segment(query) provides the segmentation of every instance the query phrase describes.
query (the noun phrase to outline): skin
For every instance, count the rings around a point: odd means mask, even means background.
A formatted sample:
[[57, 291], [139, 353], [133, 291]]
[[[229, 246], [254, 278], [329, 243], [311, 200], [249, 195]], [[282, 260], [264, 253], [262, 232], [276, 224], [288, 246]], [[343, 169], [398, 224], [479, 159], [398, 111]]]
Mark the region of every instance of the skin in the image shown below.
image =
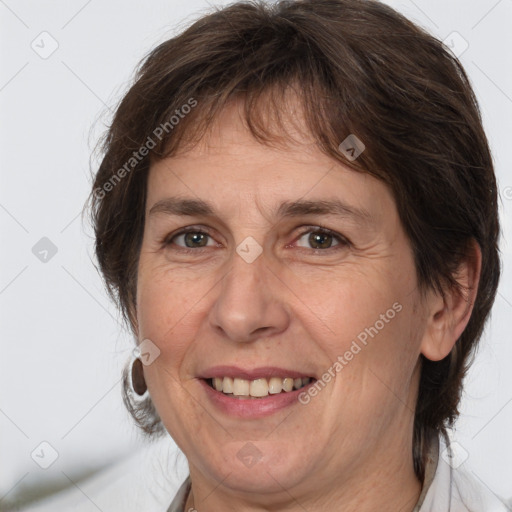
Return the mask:
[[[148, 389], [165, 426], [188, 459], [193, 489], [185, 510], [192, 506], [199, 511], [321, 510], [368, 511], [412, 511], [422, 488], [413, 471], [412, 446], [413, 418], [418, 387], [420, 353], [435, 360], [446, 356], [469, 320], [474, 291], [463, 297], [453, 293], [443, 298], [430, 291], [422, 294], [418, 287], [411, 248], [400, 221], [392, 194], [385, 184], [365, 173], [358, 173], [321, 153], [307, 135], [289, 126], [295, 140], [273, 147], [256, 141], [242, 124], [239, 103], [234, 103], [223, 111], [201, 142], [150, 166], [145, 226], [138, 271], [136, 326], [139, 340], [150, 339], [160, 350], [159, 358], [143, 369]], [[319, 378], [367, 327], [373, 326], [397, 302], [402, 308], [306, 406], [298, 403], [259, 419], [235, 418], [218, 410], [207, 397], [196, 376], [213, 365], [276, 366], [294, 369]], [[367, 213], [365, 219], [327, 214], [280, 218], [273, 213], [283, 201], [335, 199]], [[158, 201], [177, 195], [210, 202], [216, 210], [213, 216], [180, 216], [149, 212]], [[475, 247], [472, 258], [462, 265], [458, 276], [461, 284], [475, 290], [479, 275], [479, 251]], [[209, 234], [207, 245], [186, 248], [184, 236], [172, 236], [187, 225]], [[247, 263], [235, 249], [248, 236], [254, 238], [264, 251], [253, 263]], [[327, 237], [329, 248], [318, 248], [307, 237], [321, 226], [338, 233], [341, 239]], [[259, 450], [260, 460], [247, 468], [236, 455], [249, 441]]]

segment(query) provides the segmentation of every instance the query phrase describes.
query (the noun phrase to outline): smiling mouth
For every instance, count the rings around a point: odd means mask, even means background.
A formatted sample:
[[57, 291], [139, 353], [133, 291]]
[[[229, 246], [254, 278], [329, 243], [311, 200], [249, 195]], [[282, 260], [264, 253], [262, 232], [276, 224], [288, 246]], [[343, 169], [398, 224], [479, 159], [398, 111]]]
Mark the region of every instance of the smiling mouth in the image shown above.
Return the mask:
[[317, 380], [312, 377], [293, 378], [287, 377], [282, 378], [278, 377], [265, 378], [261, 378], [253, 380], [248, 380], [240, 378], [224, 377], [217, 377], [213, 378], [205, 379], [206, 383], [215, 390], [233, 398], [240, 399], [259, 399], [274, 395], [291, 392], [302, 388]]

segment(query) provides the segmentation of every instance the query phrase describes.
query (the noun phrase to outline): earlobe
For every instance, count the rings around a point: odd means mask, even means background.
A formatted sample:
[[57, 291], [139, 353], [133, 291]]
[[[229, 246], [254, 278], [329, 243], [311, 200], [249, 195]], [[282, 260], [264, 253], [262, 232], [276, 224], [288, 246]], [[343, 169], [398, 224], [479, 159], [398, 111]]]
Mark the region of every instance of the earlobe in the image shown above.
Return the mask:
[[448, 355], [468, 324], [476, 298], [481, 268], [481, 249], [474, 239], [469, 245], [465, 259], [460, 265], [454, 277], [459, 286], [444, 290], [444, 297], [432, 291], [427, 299], [428, 315], [424, 336], [421, 345], [421, 352], [428, 360], [437, 361], [443, 359]]

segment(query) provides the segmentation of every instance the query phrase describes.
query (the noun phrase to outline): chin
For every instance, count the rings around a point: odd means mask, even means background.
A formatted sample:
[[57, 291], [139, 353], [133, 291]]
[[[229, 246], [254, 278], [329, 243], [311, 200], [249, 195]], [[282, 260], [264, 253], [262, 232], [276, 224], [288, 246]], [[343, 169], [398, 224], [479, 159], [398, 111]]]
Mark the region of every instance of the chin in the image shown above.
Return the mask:
[[255, 440], [243, 442], [238, 441], [225, 449], [221, 452], [219, 463], [211, 465], [206, 462], [208, 472], [212, 478], [235, 491], [263, 494], [281, 492], [285, 489], [289, 489], [298, 486], [311, 475], [311, 463], [305, 462], [303, 451], [297, 449], [297, 445], [293, 443], [287, 443], [286, 448], [281, 444], [278, 448], [275, 442], [267, 442]]

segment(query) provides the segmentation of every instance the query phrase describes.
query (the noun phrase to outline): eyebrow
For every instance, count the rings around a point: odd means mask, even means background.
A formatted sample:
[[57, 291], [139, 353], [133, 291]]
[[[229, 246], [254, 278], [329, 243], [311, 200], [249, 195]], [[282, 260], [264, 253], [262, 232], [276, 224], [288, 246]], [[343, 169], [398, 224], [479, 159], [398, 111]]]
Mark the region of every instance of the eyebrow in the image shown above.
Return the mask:
[[[355, 220], [366, 223], [371, 221], [373, 217], [368, 210], [348, 205], [338, 199], [324, 200], [304, 200], [300, 199], [295, 201], [288, 201], [281, 203], [274, 215], [280, 218], [295, 217], [311, 215], [331, 215], [346, 218], [352, 218]], [[159, 201], [152, 206], [149, 212], [149, 216], [159, 213], [178, 216], [204, 216], [206, 217], [215, 215], [215, 209], [212, 204], [206, 201], [197, 199], [190, 199], [175, 197], [170, 197]]]

